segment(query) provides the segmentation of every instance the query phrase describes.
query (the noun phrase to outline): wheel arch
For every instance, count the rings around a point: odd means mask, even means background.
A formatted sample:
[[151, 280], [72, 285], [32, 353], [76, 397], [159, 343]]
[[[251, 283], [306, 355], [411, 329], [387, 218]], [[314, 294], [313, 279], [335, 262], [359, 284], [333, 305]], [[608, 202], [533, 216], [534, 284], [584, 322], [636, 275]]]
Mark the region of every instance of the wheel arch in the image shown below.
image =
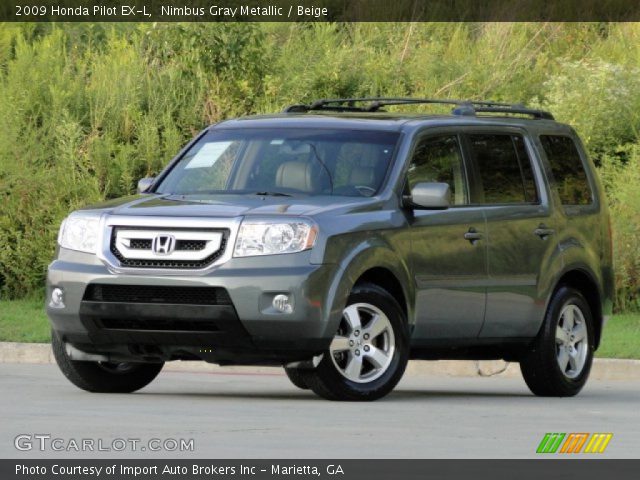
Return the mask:
[[407, 318], [409, 325], [413, 326], [413, 300], [415, 293], [408, 266], [385, 242], [370, 239], [347, 254], [343, 259], [330, 288], [331, 308], [327, 334], [337, 329], [345, 304], [350, 293], [358, 283], [367, 282], [377, 285], [390, 293], [398, 302]]
[[408, 306], [408, 302], [405, 290], [394, 272], [385, 267], [373, 267], [363, 273], [356, 281], [354, 285], [355, 286], [362, 283], [372, 283], [382, 288], [394, 297], [402, 309], [407, 319], [409, 318]]
[[585, 265], [576, 265], [565, 268], [555, 283], [555, 286], [547, 302], [547, 308], [557, 290], [563, 286], [567, 286], [575, 289], [582, 293], [590, 308], [594, 322], [594, 346], [596, 350], [599, 346], [602, 333], [603, 322], [602, 295], [595, 276]]

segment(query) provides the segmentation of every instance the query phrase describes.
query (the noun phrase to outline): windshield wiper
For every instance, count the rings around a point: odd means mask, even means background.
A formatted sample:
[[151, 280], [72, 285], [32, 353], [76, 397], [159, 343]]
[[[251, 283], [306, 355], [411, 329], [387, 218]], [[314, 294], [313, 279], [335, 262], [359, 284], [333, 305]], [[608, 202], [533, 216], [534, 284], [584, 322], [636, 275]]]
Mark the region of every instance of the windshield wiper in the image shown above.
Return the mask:
[[261, 192], [256, 192], [255, 195], [263, 196], [267, 196], [286, 197], [291, 197], [292, 195], [285, 193], [280, 192], [260, 191]]

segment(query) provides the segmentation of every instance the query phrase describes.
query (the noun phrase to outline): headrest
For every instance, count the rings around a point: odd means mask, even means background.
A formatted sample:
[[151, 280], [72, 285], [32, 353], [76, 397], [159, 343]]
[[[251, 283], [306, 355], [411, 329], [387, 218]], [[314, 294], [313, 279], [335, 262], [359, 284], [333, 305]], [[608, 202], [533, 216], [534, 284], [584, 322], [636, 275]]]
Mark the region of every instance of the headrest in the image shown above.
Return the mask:
[[290, 161], [282, 164], [278, 169], [276, 176], [276, 187], [298, 190], [304, 192], [313, 192], [317, 190], [316, 178], [314, 176], [313, 166], [310, 162], [298, 161]]

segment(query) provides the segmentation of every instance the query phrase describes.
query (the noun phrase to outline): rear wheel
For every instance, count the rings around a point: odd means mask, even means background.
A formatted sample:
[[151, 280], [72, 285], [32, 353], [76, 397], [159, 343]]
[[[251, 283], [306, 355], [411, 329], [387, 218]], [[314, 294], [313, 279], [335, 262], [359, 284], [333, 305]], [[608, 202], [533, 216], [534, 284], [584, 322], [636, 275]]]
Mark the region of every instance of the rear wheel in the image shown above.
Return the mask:
[[129, 393], [140, 389], [151, 383], [160, 372], [165, 363], [123, 363], [79, 361], [71, 359], [66, 352], [64, 344], [59, 338], [56, 333], [52, 331], [52, 348], [56, 362], [65, 377], [78, 387], [87, 391], [101, 393]]
[[324, 398], [332, 400], [374, 400], [382, 397], [391, 392], [403, 375], [408, 360], [409, 350], [408, 330], [405, 315], [395, 299], [383, 289], [373, 284], [362, 284], [355, 287], [349, 298], [338, 329], [328, 349], [323, 355], [316, 368], [305, 372], [305, 382], [315, 393]]
[[592, 313], [588, 304], [580, 292], [572, 288], [564, 286], [559, 288], [552, 299], [542, 328], [536, 339], [520, 361], [521, 370], [526, 383], [533, 393], [540, 396], [574, 396], [583, 388], [588, 378], [592, 364], [594, 348], [593, 322]]

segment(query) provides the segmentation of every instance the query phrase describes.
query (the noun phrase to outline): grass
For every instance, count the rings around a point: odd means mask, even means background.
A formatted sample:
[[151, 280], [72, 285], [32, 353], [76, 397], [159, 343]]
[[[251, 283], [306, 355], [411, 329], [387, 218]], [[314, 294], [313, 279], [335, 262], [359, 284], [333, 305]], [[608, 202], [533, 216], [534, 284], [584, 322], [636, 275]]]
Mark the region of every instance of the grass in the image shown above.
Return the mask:
[[48, 320], [45, 314], [44, 305], [44, 300], [40, 298], [22, 300], [0, 301], [0, 341], [9, 342], [24, 342], [29, 343], [50, 342], [50, 329]]
[[629, 358], [640, 359], [640, 314], [636, 313], [634, 314], [624, 314], [614, 315], [605, 326], [601, 346], [597, 352], [597, 356], [605, 358]]
[[[0, 341], [33, 343], [50, 341], [50, 335], [49, 324], [44, 311], [43, 300], [38, 298], [23, 300], [0, 301]], [[632, 314], [619, 314], [612, 317], [605, 327], [603, 340], [597, 356], [603, 358], [627, 358], [640, 359], [640, 313]]]

